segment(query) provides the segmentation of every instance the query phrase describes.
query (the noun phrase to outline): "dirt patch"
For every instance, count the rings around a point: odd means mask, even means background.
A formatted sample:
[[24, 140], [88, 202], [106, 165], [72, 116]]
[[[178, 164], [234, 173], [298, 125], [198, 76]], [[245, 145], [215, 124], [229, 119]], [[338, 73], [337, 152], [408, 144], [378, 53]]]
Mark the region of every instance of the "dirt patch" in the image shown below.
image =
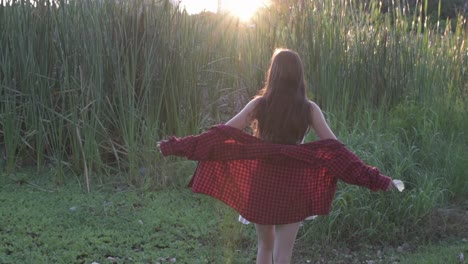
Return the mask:
[[443, 243], [443, 241], [467, 241], [468, 237], [468, 204], [465, 205], [458, 204], [448, 207], [435, 209], [420, 221], [421, 225], [413, 231], [413, 233], [406, 238], [388, 243], [343, 242], [342, 244], [325, 246], [319, 249], [313, 248], [307, 245], [298, 245], [295, 249], [293, 263], [308, 263], [319, 264], [332, 263], [343, 264], [366, 263], [401, 263], [402, 259], [401, 255], [415, 252], [425, 244], [429, 243]]
[[435, 238], [458, 237], [468, 238], [468, 206], [466, 205], [464, 206], [458, 206], [447, 208], [441, 208], [435, 209], [432, 213], [428, 215], [427, 220], [427, 225], [430, 231], [432, 236], [435, 236]]

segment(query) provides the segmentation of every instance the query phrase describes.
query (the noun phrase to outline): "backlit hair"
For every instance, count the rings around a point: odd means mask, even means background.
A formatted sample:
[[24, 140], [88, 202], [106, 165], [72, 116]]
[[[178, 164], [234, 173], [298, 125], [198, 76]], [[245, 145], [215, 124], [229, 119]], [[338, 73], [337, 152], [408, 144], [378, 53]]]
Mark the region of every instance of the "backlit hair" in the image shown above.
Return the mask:
[[265, 85], [258, 93], [259, 101], [253, 112], [253, 119], [255, 120], [252, 126], [254, 131], [254, 135], [264, 140], [276, 143], [287, 144], [297, 144], [301, 142], [311, 123], [311, 115], [310, 104], [306, 94], [306, 88], [303, 64], [298, 53], [288, 49], [277, 49], [273, 54], [268, 71], [266, 76]]

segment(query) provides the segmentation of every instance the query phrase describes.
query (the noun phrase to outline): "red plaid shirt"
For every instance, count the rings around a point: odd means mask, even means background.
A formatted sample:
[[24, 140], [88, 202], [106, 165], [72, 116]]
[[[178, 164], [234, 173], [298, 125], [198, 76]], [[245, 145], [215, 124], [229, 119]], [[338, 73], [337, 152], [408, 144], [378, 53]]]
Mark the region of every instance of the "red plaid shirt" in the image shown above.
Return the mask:
[[182, 156], [192, 160], [200, 161], [189, 185], [193, 192], [207, 194], [222, 201], [240, 213], [245, 219], [258, 224], [284, 224], [298, 222], [312, 215], [328, 215], [335, 193], [338, 179], [347, 183], [366, 187], [374, 191], [386, 189], [391, 182], [390, 178], [381, 174], [378, 169], [365, 164], [339, 141], [331, 139], [298, 145], [286, 145], [269, 143], [229, 126], [223, 125], [216, 125], [206, 132], [196, 136], [189, 136], [182, 138], [171, 137], [159, 145], [163, 155], [171, 155]]

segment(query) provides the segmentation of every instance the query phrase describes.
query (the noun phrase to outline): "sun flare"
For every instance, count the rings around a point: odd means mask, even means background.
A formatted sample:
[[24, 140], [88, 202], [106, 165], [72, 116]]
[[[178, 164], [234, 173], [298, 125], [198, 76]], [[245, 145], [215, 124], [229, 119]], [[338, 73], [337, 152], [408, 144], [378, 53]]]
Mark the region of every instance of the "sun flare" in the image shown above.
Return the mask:
[[217, 12], [226, 12], [238, 17], [243, 21], [247, 21], [256, 13], [259, 8], [264, 7], [269, 4], [269, 0], [207, 0], [173, 0], [174, 3], [179, 3], [181, 8], [183, 8], [190, 14], [194, 14], [199, 13], [204, 11]]
[[223, 10], [229, 12], [238, 17], [243, 21], [247, 21], [256, 13], [259, 8], [267, 6], [269, 1], [261, 0], [225, 0], [223, 3]]

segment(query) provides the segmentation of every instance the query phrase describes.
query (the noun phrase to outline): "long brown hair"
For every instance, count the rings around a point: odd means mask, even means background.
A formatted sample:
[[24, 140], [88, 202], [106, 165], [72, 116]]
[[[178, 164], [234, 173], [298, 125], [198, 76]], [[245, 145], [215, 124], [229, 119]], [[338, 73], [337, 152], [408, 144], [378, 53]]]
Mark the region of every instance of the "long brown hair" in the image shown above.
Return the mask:
[[260, 97], [258, 102], [252, 113], [254, 121], [252, 127], [254, 131], [254, 135], [264, 140], [276, 143], [287, 144], [297, 144], [301, 142], [311, 123], [310, 104], [306, 94], [306, 85], [304, 77], [304, 73], [303, 64], [298, 53], [288, 49], [277, 49], [273, 54], [269, 69], [266, 76], [265, 86], [261, 89], [256, 97]]

